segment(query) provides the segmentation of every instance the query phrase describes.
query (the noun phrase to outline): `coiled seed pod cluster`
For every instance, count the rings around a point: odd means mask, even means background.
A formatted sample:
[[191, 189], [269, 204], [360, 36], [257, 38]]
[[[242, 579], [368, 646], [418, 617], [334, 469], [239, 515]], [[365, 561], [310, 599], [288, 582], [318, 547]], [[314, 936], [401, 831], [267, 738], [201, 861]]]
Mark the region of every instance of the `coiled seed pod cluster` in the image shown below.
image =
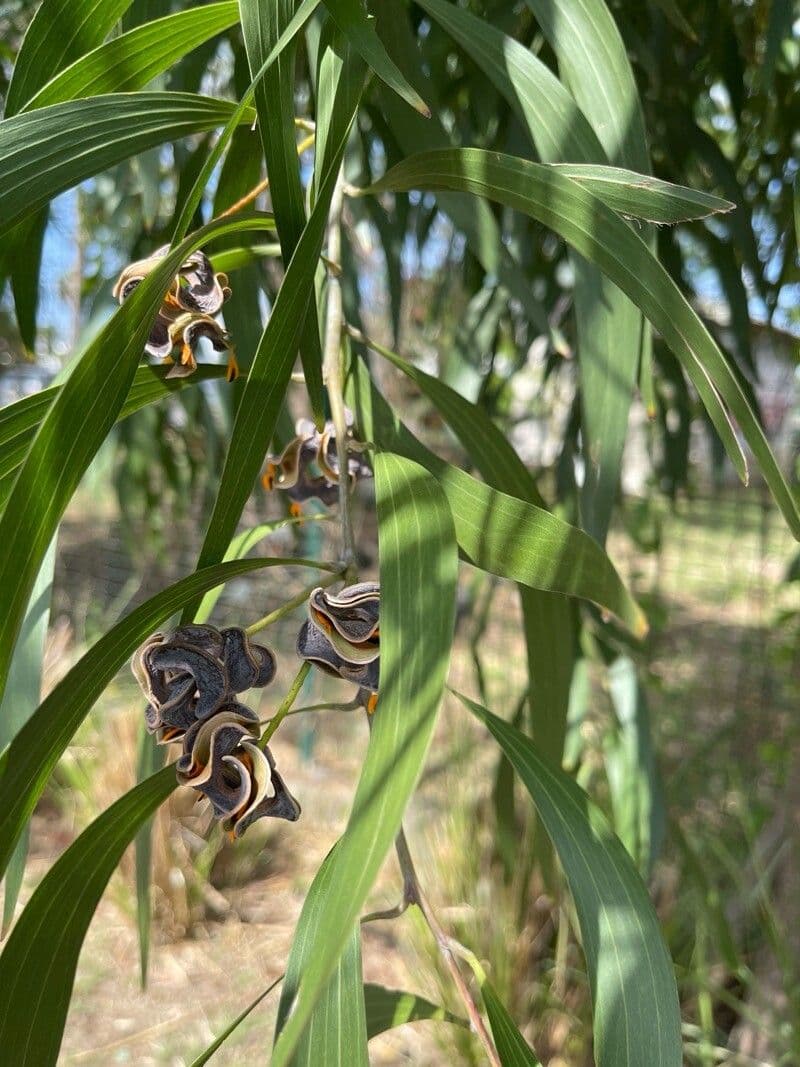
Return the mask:
[[144, 716], [148, 730], [157, 735], [159, 743], [182, 742], [182, 753], [175, 767], [179, 781], [196, 789], [210, 800], [215, 815], [236, 838], [254, 821], [264, 815], [297, 820], [301, 807], [288, 791], [269, 751], [256, 745], [261, 733], [257, 715], [236, 697], [243, 692], [268, 685], [275, 676], [275, 657], [267, 647], [251, 643], [244, 630], [234, 627], [219, 631], [212, 626], [189, 624], [167, 634], [155, 633], [144, 643], [133, 658], [132, 669], [148, 701]]
[[[288, 444], [279, 457], [268, 457], [266, 470], [262, 476], [262, 485], [269, 490], [276, 489], [285, 491], [290, 501], [292, 514], [299, 514], [302, 503], [315, 497], [328, 507], [338, 500], [340, 474], [334, 423], [327, 421], [321, 433], [310, 419], [299, 419], [295, 426], [296, 435]], [[351, 489], [358, 479], [370, 476], [371, 471], [360, 455], [364, 446], [354, 438], [348, 424], [348, 474]], [[353, 418], [348, 413], [350, 425]]]
[[[206, 337], [216, 351], [229, 352], [228, 369], [229, 381], [237, 376], [238, 370], [229, 335], [214, 317], [221, 311], [223, 303], [231, 294], [227, 275], [215, 272], [207, 256], [201, 251], [196, 251], [182, 264], [165, 297], [144, 349], [149, 354], [174, 364], [167, 377], [186, 377], [196, 369], [195, 348], [201, 337]], [[121, 305], [146, 276], [156, 267], [170, 249], [164, 246], [145, 259], [129, 264], [121, 273], [113, 289], [113, 294]], [[180, 354], [175, 362], [172, 357], [173, 350], [180, 346]]]

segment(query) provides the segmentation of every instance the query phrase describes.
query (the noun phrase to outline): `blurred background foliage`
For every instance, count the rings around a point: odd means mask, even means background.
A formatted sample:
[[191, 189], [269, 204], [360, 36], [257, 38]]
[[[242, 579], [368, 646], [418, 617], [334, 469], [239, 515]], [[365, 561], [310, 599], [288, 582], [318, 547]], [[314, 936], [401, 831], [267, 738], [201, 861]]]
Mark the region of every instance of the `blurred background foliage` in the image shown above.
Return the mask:
[[[653, 633], [642, 650], [584, 609], [570, 696], [565, 764], [604, 806], [653, 890], [679, 975], [687, 1063], [712, 1064], [800, 1063], [800, 886], [798, 882], [800, 634], [799, 566], [780, 518], [758, 485], [746, 497], [677, 362], [657, 339], [633, 404], [608, 548], [648, 611]], [[753, 398], [782, 466], [798, 475], [800, 270], [794, 227], [800, 159], [800, 11], [786, 0], [610, 1], [640, 95], [654, 175], [726, 197], [737, 206], [730, 214], [656, 230], [659, 259], [709, 326]], [[343, 289], [347, 320], [480, 404], [507, 433], [555, 510], [585, 524], [581, 495], [587, 463], [573, 302], [575, 271], [561, 240], [529, 218], [494, 205], [485, 208], [499, 240], [490, 263], [479, 247], [477, 214], [428, 193], [346, 200]], [[457, 934], [491, 965], [492, 980], [546, 1064], [588, 1064], [591, 1024], [588, 994], [558, 881], [504, 764], [455, 723], [447, 708], [423, 787], [426, 879]], [[49, 650], [49, 683], [124, 607], [190, 567], [223, 462], [239, 389], [208, 383], [118, 425], [62, 525]], [[20, 261], [0, 254], [0, 396], [5, 403], [50, 382], [112, 311], [111, 286], [121, 267], [169, 241], [180, 201], [212, 147], [211, 137], [194, 137], [144, 153], [56, 199]], [[214, 1028], [280, 967], [247, 953], [245, 923], [270, 925], [279, 941], [291, 924], [257, 889], [265, 875], [291, 914], [327, 837], [321, 828], [306, 857], [292, 854], [281, 830], [228, 849], [178, 795], [159, 818], [155, 849], [156, 940], [180, 943], [182, 978], [160, 964], [155, 981], [161, 996], [200, 964], [191, 940], [202, 940], [203, 968], [241, 953], [240, 989], [203, 977], [216, 1008], [198, 1026]], [[536, 158], [517, 112], [440, 23], [414, 2], [373, 6], [384, 45], [435, 112], [425, 121], [372, 80], [345, 157], [348, 181], [366, 185], [409, 151], [428, 146], [469, 145]], [[130, 684], [104, 698], [70, 748], [36, 817], [42, 831], [29, 875], [132, 780], [139, 710]], [[91, 1005], [126, 995], [130, 978], [113, 978], [115, 915], [135, 907], [129, 890], [118, 879], [83, 964], [64, 1060], [110, 1062], [181, 1062], [169, 1032], [148, 1038], [152, 988], [122, 1036], [94, 1028]], [[477, 575], [461, 589], [456, 672], [509, 717], [525, 698], [524, 643], [517, 602], [498, 581]], [[355, 727], [346, 719], [293, 725], [297, 770], [333, 825], [345, 813]], [[250, 78], [239, 26], [193, 51], [157, 81], [161, 87], [239, 98]], [[282, 275], [281, 259], [266, 255], [236, 270], [225, 319], [246, 369]], [[466, 467], [465, 455], [426, 401], [385, 363], [372, 364], [382, 389], [425, 440]], [[485, 1], [460, 4], [526, 46], [556, 73], [558, 62], [536, 17], [549, 5]], [[197, 223], [231, 204], [262, 178], [260, 156], [242, 130], [198, 211]], [[471, 1037], [427, 1034], [381, 1039], [385, 1062], [445, 1063], [481, 1061]], [[425, 933], [414, 950], [370, 931], [365, 950], [381, 948], [390, 985], [409, 972], [431, 985], [421, 966]], [[3, 93], [34, 3], [1, 4], [0, 89]], [[311, 118], [318, 22], [312, 22], [298, 56], [294, 113]], [[329, 536], [323, 523], [269, 542], [313, 557]], [[268, 1030], [257, 1019], [244, 1028], [218, 1062], [242, 1063]], [[122, 21], [125, 29], [182, 7], [162, 0], [133, 0]], [[252, 587], [233, 584], [220, 603], [224, 615], [235, 619]], [[291, 389], [277, 445], [305, 410]], [[248, 518], [276, 516], [282, 505], [256, 492]], [[375, 544], [370, 507], [356, 512], [363, 546]], [[259, 595], [279, 602], [296, 591], [259, 581]], [[293, 631], [287, 623], [273, 642], [289, 653]], [[501, 889], [488, 889], [488, 872], [500, 873]], [[310, 176], [309, 153], [301, 158], [304, 183]], [[437, 999], [450, 1003], [444, 975]]]

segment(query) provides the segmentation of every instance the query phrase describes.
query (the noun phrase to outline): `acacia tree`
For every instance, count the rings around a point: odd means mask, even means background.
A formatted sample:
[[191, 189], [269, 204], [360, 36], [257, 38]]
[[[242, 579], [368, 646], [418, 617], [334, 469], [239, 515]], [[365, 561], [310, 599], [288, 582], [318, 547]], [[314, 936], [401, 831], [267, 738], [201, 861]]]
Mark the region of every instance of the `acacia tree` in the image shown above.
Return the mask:
[[[689, 25], [674, 4], [621, 5], [614, 18], [602, 0], [456, 5], [444, 0], [383, 4], [374, 21], [356, 0], [239, 0], [182, 9], [114, 0], [43, 0], [18, 49], [0, 127], [0, 221], [21, 336], [34, 344], [40, 254], [51, 198], [103, 172], [157, 191], [155, 211], [131, 212], [121, 231], [130, 251], [113, 293], [122, 303], [53, 386], [0, 413], [1, 480], [0, 665], [6, 747], [0, 759], [0, 847], [10, 916], [24, 865], [28, 820], [71, 736], [129, 658], [147, 698], [147, 726], [160, 742], [182, 745], [177, 762], [146, 777], [90, 825], [50, 869], [17, 921], [0, 958], [0, 1039], [15, 1063], [41, 1066], [57, 1059], [81, 942], [104, 887], [128, 844], [138, 835], [146, 890], [146, 823], [179, 783], [200, 790], [236, 838], [260, 815], [298, 819], [299, 806], [280, 774], [280, 725], [314, 666], [354, 683], [372, 726], [347, 826], [310, 888], [287, 965], [271, 1062], [367, 1063], [367, 1034], [435, 1009], [362, 983], [359, 933], [365, 899], [393, 846], [403, 872], [402, 905], [421, 908], [490, 1063], [537, 1062], [475, 957], [449, 940], [420, 888], [403, 825], [447, 685], [459, 561], [518, 585], [530, 674], [527, 691], [513, 722], [465, 696], [459, 699], [522, 782], [559, 859], [572, 900], [591, 988], [595, 1061], [602, 1067], [682, 1063], [680, 1013], [673, 968], [644, 883], [659, 845], [646, 813], [622, 844], [599, 809], [561, 767], [570, 687], [587, 641], [605, 664], [626, 663], [648, 625], [603, 548], [615, 505], [631, 400], [637, 390], [657, 422], [664, 478], [672, 490], [686, 475], [689, 424], [695, 399], [742, 479], [753, 461], [794, 533], [800, 532], [797, 500], [772, 454], [755, 408], [747, 327], [737, 320], [737, 352], [724, 352], [684, 292], [681, 252], [716, 262], [731, 309], [741, 310], [745, 281], [761, 295], [771, 322], [786, 325], [780, 296], [796, 269], [780, 229], [790, 210], [790, 118], [798, 66], [784, 4], [771, 5], [769, 22], [748, 5], [732, 5], [718, 49], [719, 13], [700, 10]], [[231, 420], [218, 467], [208, 463], [212, 492], [197, 569], [130, 612], [99, 639], [40, 704], [38, 691], [46, 590], [59, 521], [94, 456], [122, 418], [189, 398], [198, 382], [222, 379]], [[328, 576], [304, 594], [309, 616], [298, 635], [301, 669], [263, 730], [240, 694], [271, 682], [275, 657], [256, 635], [299, 604], [220, 630], [208, 624], [206, 593], [236, 576], [283, 566], [313, 566]], [[357, 236], [364, 224], [382, 248], [395, 349], [403, 347], [403, 249], [432, 249], [444, 264], [423, 316], [437, 317], [449, 298], [462, 301], [463, 320], [433, 376], [372, 335]], [[574, 396], [555, 470], [529, 471], [504, 433], [506, 399], [535, 339], [545, 345], [547, 375], [568, 377]], [[342, 547], [333, 561], [245, 557], [261, 536], [239, 524], [259, 477], [297, 502], [314, 495], [336, 510]], [[469, 470], [452, 464], [420, 442], [379, 388], [389, 366], [408, 379], [460, 440]], [[351, 486], [370, 471], [374, 474], [380, 582], [360, 581], [351, 520]], [[232, 83], [211, 96], [197, 91], [222, 33], [234, 55]], [[287, 431], [285, 399], [299, 353], [310, 421]], [[227, 365], [197, 361], [201, 337], [227, 356]], [[108, 223], [103, 197], [89, 188], [89, 220]], [[655, 768], [644, 759], [630, 771], [652, 792]], [[679, 226], [690, 245], [655, 227]], [[172, 157], [141, 155], [172, 143]], [[262, 329], [261, 290], [272, 300]], [[752, 226], [766, 209], [775, 226]], [[496, 803], [498, 839], [507, 806]], [[270, 211], [255, 209], [268, 186]]]

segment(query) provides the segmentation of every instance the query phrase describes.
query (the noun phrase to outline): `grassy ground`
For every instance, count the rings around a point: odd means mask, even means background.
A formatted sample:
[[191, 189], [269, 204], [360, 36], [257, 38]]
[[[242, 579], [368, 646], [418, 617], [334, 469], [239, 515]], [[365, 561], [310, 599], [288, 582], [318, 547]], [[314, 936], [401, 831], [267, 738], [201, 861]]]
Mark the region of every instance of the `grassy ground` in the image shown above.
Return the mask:
[[[612, 540], [611, 553], [647, 606], [654, 630], [646, 661], [647, 691], [673, 829], [652, 884], [678, 966], [690, 1044], [686, 1062], [750, 1064], [730, 1051], [749, 1040], [749, 1054], [765, 1063], [765, 1043], [791, 1018], [792, 976], [776, 962], [775, 943], [783, 921], [780, 887], [761, 877], [776, 851], [759, 855], [760, 842], [784, 807], [797, 738], [796, 710], [799, 686], [795, 589], [782, 585], [792, 546], [775, 513], [762, 511], [755, 491], [748, 498], [690, 503], [663, 519], [662, 548], [645, 554], [622, 530]], [[237, 847], [218, 842], [205, 814], [180, 792], [156, 824], [153, 945], [149, 988], [139, 990], [131, 856], [112, 880], [83, 950], [62, 1055], [63, 1064], [184, 1065], [281, 971], [305, 892], [322, 858], [343, 827], [367, 736], [359, 716], [323, 714], [289, 720], [273, 747], [280, 769], [303, 805], [303, 818], [296, 825], [258, 826]], [[446, 705], [408, 824], [422, 879], [444, 923], [490, 963], [494, 979], [550, 1067], [578, 1067], [586, 1062], [587, 1002], [579, 952], [544, 886], [520, 901], [517, 885], [489, 876], [492, 850], [485, 819], [495, 757], [463, 710]], [[34, 819], [32, 854], [25, 895], [84, 824], [133, 783], [140, 700], [130, 679], [121, 676], [92, 713], [65, 758]], [[51, 676], [62, 670], [87, 634], [103, 622], [103, 605], [116, 597], [118, 610], [132, 592], [123, 549], [114, 562], [113, 524], [95, 532], [94, 549], [81, 550], [86, 536], [77, 514], [64, 535], [60, 612]], [[458, 1010], [443, 975], [428, 963], [427, 937], [409, 915], [396, 922], [372, 924], [364, 933], [364, 967], [366, 979], [421, 992]], [[525, 685], [523, 649], [515, 596], [499, 588], [481, 655], [493, 708], [508, 714]], [[470, 1036], [438, 1023], [398, 1030], [370, 1044], [374, 1063], [431, 1065], [482, 1062]], [[278, 995], [273, 993], [214, 1058], [222, 1066], [267, 1061]], [[221, 621], [262, 613], [289, 596], [304, 579], [260, 579], [221, 602]], [[284, 626], [270, 640], [278, 647], [281, 675], [264, 697], [264, 712], [294, 674], [291, 626]], [[601, 753], [609, 700], [598, 677], [586, 736], [589, 755]], [[474, 692], [474, 675], [465, 626], [453, 666], [455, 686]], [[397, 901], [399, 877], [392, 859], [373, 892], [370, 907], [388, 907]], [[721, 964], [712, 923], [721, 910], [735, 945], [735, 961]], [[777, 991], [770, 1009], [753, 1000], [753, 977], [766, 975]], [[316, 679], [307, 703], [324, 693], [346, 700], [349, 687]], [[677, 843], [677, 836], [700, 860], [698, 873]], [[109, 597], [109, 574], [119, 572]]]

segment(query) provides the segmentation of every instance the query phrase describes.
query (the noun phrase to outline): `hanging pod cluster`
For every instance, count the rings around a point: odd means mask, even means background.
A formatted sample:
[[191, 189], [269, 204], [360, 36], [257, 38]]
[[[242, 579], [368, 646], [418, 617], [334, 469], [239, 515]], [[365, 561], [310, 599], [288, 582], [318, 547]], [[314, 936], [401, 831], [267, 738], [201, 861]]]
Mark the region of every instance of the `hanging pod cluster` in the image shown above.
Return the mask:
[[179, 781], [194, 788], [211, 802], [214, 814], [234, 837], [239, 837], [253, 821], [266, 815], [296, 821], [301, 808], [286, 788], [269, 750], [259, 748], [260, 727], [257, 715], [236, 697], [251, 688], [263, 688], [275, 678], [275, 655], [264, 646], [251, 643], [243, 630], [235, 627], [220, 631], [208, 625], [189, 624], [166, 634], [154, 633], [135, 654], [131, 667], [148, 701], [145, 711], [146, 728], [163, 744], [181, 741], [183, 751], [175, 766]]
[[[222, 273], [216, 273], [204, 252], [196, 251], [185, 260], [172, 282], [152, 327], [145, 348], [147, 354], [161, 358], [174, 365], [167, 376], [171, 378], [189, 376], [196, 368], [195, 350], [200, 338], [206, 337], [216, 351], [228, 353], [228, 379], [232, 380], [239, 374], [230, 336], [215, 318], [231, 294], [227, 276]], [[147, 258], [128, 264], [121, 273], [113, 289], [113, 296], [122, 304], [138, 285], [159, 263], [171, 248], [164, 245]], [[180, 351], [176, 362], [172, 354], [177, 347]]]
[[[275, 678], [276, 660], [269, 648], [251, 642], [243, 629], [236, 627], [219, 630], [209, 625], [187, 624], [165, 634], [156, 632], [139, 648], [132, 661], [133, 672], [147, 700], [144, 723], [160, 744], [180, 743], [183, 749], [175, 765], [178, 781], [193, 788], [210, 801], [214, 815], [236, 839], [256, 820], [265, 816], [296, 820], [302, 810], [279, 774], [269, 749], [258, 744], [261, 732], [257, 714], [237, 698], [248, 689], [265, 687]], [[361, 582], [333, 593], [318, 587], [308, 599], [308, 618], [300, 629], [296, 645], [298, 656], [328, 673], [359, 686], [358, 701], [371, 713], [376, 705], [379, 677], [379, 585], [373, 582]]]

